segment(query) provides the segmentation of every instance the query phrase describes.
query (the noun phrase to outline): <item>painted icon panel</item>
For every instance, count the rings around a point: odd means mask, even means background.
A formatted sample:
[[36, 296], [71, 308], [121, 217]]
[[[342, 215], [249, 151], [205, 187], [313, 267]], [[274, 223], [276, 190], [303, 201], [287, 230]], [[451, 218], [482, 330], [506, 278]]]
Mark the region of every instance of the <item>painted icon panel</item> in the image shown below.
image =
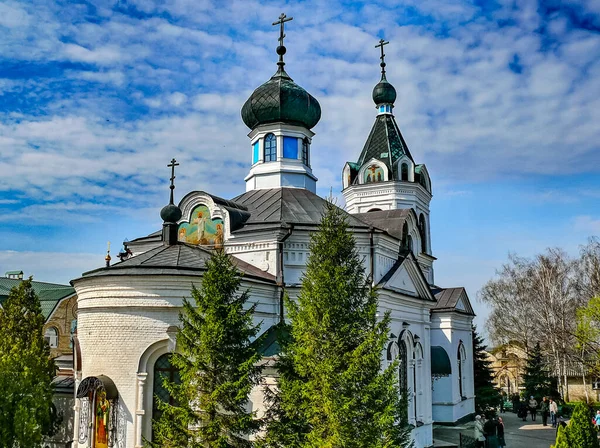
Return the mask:
[[96, 397], [95, 413], [96, 411], [95, 421], [94, 440], [95, 438], [94, 448], [108, 448], [108, 422], [109, 418], [110, 404], [106, 397], [106, 392], [99, 388]]
[[179, 225], [178, 232], [178, 241], [196, 245], [213, 245], [218, 246], [223, 243], [224, 225], [222, 219], [218, 219], [211, 220], [210, 211], [206, 205], [198, 205], [193, 209], [189, 223], [184, 222]]

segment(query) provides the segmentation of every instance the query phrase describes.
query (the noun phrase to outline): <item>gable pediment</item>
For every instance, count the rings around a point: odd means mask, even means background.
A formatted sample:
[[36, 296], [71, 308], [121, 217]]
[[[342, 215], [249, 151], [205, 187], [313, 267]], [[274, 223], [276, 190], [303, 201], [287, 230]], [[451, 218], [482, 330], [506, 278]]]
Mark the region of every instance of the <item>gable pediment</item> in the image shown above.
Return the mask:
[[380, 288], [389, 290], [425, 300], [430, 301], [435, 301], [428, 283], [420, 269], [412, 254], [398, 260], [390, 270], [381, 280], [378, 285]]

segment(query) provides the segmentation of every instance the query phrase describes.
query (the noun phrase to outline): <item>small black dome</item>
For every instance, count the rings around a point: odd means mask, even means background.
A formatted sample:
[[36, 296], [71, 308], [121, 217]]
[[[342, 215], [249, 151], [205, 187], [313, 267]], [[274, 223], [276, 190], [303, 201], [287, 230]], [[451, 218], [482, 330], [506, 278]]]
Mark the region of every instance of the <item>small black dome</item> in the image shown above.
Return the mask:
[[395, 89], [392, 84], [391, 85], [383, 75], [381, 81], [374, 87], [372, 95], [374, 101], [376, 105], [383, 104], [393, 104], [397, 98], [397, 94]]
[[277, 122], [299, 125], [311, 130], [319, 121], [321, 116], [321, 109], [317, 100], [305, 90], [294, 82], [281, 66], [270, 80], [257, 88], [243, 106], [241, 111], [242, 119], [249, 128], [253, 129], [258, 125]]
[[175, 223], [181, 218], [182, 214], [181, 209], [177, 206], [173, 204], [169, 204], [161, 209], [160, 215], [164, 222], [171, 223]]

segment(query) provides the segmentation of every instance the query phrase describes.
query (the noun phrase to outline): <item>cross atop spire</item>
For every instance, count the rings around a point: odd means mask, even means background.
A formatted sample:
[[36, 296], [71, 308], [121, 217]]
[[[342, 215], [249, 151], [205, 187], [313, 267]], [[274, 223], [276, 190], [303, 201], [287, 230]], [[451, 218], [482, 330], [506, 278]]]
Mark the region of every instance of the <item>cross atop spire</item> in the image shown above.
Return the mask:
[[278, 39], [279, 43], [276, 51], [279, 56], [279, 60], [277, 64], [281, 67], [284, 65], [283, 56], [286, 52], [286, 49], [284, 45], [284, 39], [286, 36], [284, 30], [284, 23], [293, 20], [293, 17], [287, 17], [283, 12], [279, 17], [279, 21], [273, 22], [272, 26], [280, 25], [280, 35]]
[[385, 67], [386, 65], [385, 60], [384, 45], [390, 44], [389, 43], [389, 41], [385, 41], [384, 39], [379, 39], [379, 44], [374, 47], [376, 48], [380, 48], [381, 50], [381, 57], [380, 55], [381, 62], [380, 64], [381, 68], [382, 78], [385, 78]]
[[176, 160], [174, 158], [170, 161], [172, 162], [166, 166], [171, 168], [171, 174], [170, 183], [171, 181], [170, 188], [170, 204], [174, 204], [174, 190], [175, 188], [174, 181], [176, 177], [175, 174], [175, 167], [180, 165], [178, 164], [180, 163], [176, 163]]

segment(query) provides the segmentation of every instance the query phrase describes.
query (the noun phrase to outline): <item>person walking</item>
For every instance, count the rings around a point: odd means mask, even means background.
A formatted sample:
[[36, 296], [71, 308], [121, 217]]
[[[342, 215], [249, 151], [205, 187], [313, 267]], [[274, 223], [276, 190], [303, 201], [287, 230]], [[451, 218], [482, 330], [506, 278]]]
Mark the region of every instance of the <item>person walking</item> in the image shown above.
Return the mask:
[[558, 407], [556, 402], [552, 399], [550, 399], [549, 402], [549, 408], [552, 427], [555, 428], [557, 427], [557, 419]]
[[498, 417], [497, 428], [497, 433], [498, 447], [501, 448], [505, 448], [506, 444], [504, 436], [504, 425], [503, 421], [501, 417]]
[[474, 437], [476, 441], [476, 447], [479, 448], [484, 448], [485, 444], [485, 438], [483, 428], [483, 423], [480, 415], [476, 415], [475, 419], [474, 432]]
[[528, 404], [529, 410], [531, 414], [532, 420], [532, 421], [536, 421], [536, 417], [537, 411], [538, 402], [535, 400], [534, 396], [531, 396], [529, 401]]
[[595, 426], [597, 431], [600, 431], [600, 410], [598, 410], [594, 418]]
[[528, 409], [526, 403], [523, 401], [522, 400], [519, 404], [518, 409], [518, 417], [519, 417], [524, 421], [526, 421], [527, 417]]
[[543, 399], [540, 406], [540, 410], [542, 417], [542, 422], [543, 426], [547, 426], [547, 422], [549, 413], [549, 403], [547, 397], [543, 397]]

